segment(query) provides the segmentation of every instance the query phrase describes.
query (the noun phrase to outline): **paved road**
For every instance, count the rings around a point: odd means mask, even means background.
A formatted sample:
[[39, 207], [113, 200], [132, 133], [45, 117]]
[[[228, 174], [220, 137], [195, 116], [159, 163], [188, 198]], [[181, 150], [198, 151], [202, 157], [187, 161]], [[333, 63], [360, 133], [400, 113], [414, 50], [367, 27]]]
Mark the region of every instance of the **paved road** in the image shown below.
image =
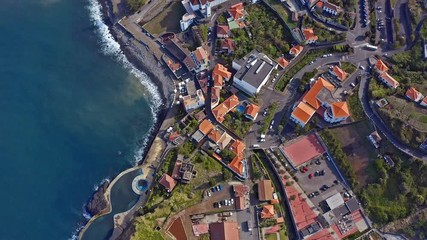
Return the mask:
[[369, 82], [369, 78], [365, 77], [362, 77], [359, 90], [359, 98], [362, 104], [363, 109], [365, 113], [372, 122], [377, 128], [377, 129], [381, 131], [391, 143], [401, 151], [413, 157], [421, 159], [427, 162], [427, 155], [402, 143], [399, 139], [394, 136], [392, 132], [388, 128], [388, 127], [374, 111], [369, 101], [368, 94]]

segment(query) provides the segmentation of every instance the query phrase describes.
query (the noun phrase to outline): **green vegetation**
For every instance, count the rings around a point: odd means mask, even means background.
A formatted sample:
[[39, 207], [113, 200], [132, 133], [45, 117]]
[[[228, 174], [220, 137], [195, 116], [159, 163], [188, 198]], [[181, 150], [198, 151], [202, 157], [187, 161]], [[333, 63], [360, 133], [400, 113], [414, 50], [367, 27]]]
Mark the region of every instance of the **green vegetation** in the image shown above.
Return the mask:
[[268, 112], [264, 120], [263, 125], [259, 130], [259, 133], [264, 134], [266, 133], [269, 127], [271, 122], [273, 119], [275, 113], [277, 109], [277, 103], [274, 103], [269, 107]]
[[202, 40], [205, 42], [207, 41], [208, 37], [208, 25], [206, 24], [202, 24], [198, 26]]
[[[140, 210], [140, 216], [136, 218], [135, 225], [136, 231], [132, 239], [139, 240], [139, 239], [150, 240], [167, 239], [162, 235], [163, 231], [158, 231], [154, 229], [157, 227], [163, 227], [163, 221], [157, 221], [163, 219], [165, 220], [170, 216], [177, 212], [194, 205], [201, 201], [203, 196], [203, 192], [209, 185], [209, 180], [214, 179], [216, 183], [221, 181], [223, 177], [222, 167], [217, 161], [198, 152], [194, 155], [193, 162], [198, 173], [196, 177], [191, 180], [189, 184], [177, 184], [172, 193], [166, 193], [159, 184], [155, 185], [146, 206]], [[173, 167], [175, 158], [165, 159], [165, 165]], [[163, 165], [162, 169], [166, 167]]]
[[303, 18], [303, 24], [304, 28], [313, 28], [314, 33], [318, 36], [318, 41], [321, 42], [334, 42], [341, 41], [345, 40], [345, 34], [341, 33], [336, 33], [338, 32], [328, 30], [324, 25], [314, 20], [306, 14]]
[[131, 9], [131, 10], [136, 11], [141, 7], [146, 4], [147, 0], [126, 0], [128, 5]]
[[390, 126], [390, 130], [397, 136], [406, 144], [416, 148], [426, 139], [427, 135], [427, 124], [423, 121], [427, 112], [426, 110], [421, 108], [415, 104], [411, 102], [409, 102], [405, 99], [392, 96], [387, 98], [389, 106], [385, 108], [380, 108], [378, 112], [379, 112], [383, 120]]
[[348, 73], [351, 74], [356, 71], [357, 67], [351, 63], [349, 62], [341, 62], [341, 66], [342, 70], [343, 70]]
[[309, 83], [310, 79], [314, 78], [317, 75], [318, 71], [319, 70], [315, 69], [311, 72], [305, 72], [302, 77], [300, 81], [301, 82], [300, 87], [299, 89], [302, 94], [304, 92], [306, 87]]
[[166, 173], [168, 174], [172, 172], [176, 158], [177, 158], [178, 151], [175, 147], [175, 149], [170, 150], [166, 156], [164, 158], [162, 167], [160, 169], [157, 174], [157, 177], [159, 177]]
[[219, 15], [217, 19], [217, 23], [221, 25], [224, 25], [228, 24], [226, 17], [225, 18], [224, 14], [220, 14], [222, 15]]
[[220, 154], [224, 162], [228, 163], [232, 161], [232, 159], [234, 159], [236, 155], [235, 154], [235, 153], [225, 148], [225, 149], [222, 150]]
[[375, 183], [369, 185], [362, 189], [360, 196], [366, 207], [365, 208], [373, 221], [380, 225], [405, 217], [412, 213], [418, 208], [426, 205], [427, 189], [427, 166], [418, 160], [408, 160], [406, 155], [402, 155], [396, 149], [394, 154], [390, 154], [395, 162], [395, 168], [390, 168], [383, 159], [377, 159], [375, 163], [375, 168], [378, 173], [378, 177]]
[[251, 32], [252, 38], [249, 37], [245, 29], [233, 29], [232, 33], [236, 44], [236, 48], [234, 54], [236, 58], [241, 58], [254, 49], [257, 49], [265, 53], [273, 58], [276, 58], [289, 51], [289, 43], [292, 39], [289, 31], [285, 27], [281, 25], [278, 19], [261, 5], [251, 5], [246, 8], [249, 15], [246, 19], [250, 22], [249, 31]]
[[361, 103], [358, 96], [358, 89], [355, 89], [355, 90], [351, 96], [347, 99], [347, 102], [349, 106], [351, 114], [351, 118], [355, 121], [358, 121], [366, 119]]
[[334, 158], [340, 169], [347, 179], [350, 185], [353, 189], [357, 188], [359, 184], [357, 177], [352, 167], [352, 166], [348, 160], [346, 155], [343, 150], [343, 148], [341, 144], [334, 134], [327, 128], [320, 132], [320, 134], [323, 140], [327, 146], [329, 150], [329, 151]]
[[244, 138], [250, 129], [254, 122], [250, 120], [245, 117], [244, 114], [237, 111], [233, 112], [235, 113], [229, 112], [226, 116], [225, 114], [225, 119], [223, 123], [228, 129], [230, 129], [237, 135], [241, 138]]
[[275, 89], [283, 92], [292, 77], [312, 61], [317, 58], [324, 54], [328, 53], [339, 52], [346, 52], [350, 51], [350, 49], [348, 45], [336, 45], [336, 46], [329, 48], [313, 50], [308, 51], [299, 61], [299, 62], [292, 66], [291, 68], [287, 69], [286, 73], [280, 79], [275, 86]]
[[251, 157], [252, 173], [252, 179], [255, 180], [261, 179], [262, 175], [263, 175], [260, 170], [255, 161], [256, 161], [255, 156], [256, 155], [252, 155]]
[[185, 158], [189, 158], [193, 152], [196, 148], [196, 147], [192, 142], [188, 141], [186, 142], [180, 147], [179, 148], [178, 152], [179, 154], [183, 154]]
[[369, 89], [370, 97], [373, 99], [380, 99], [390, 95], [394, 93], [394, 90], [390, 88], [385, 87], [382, 83], [380, 83], [376, 80], [375, 79], [371, 79], [369, 85]]
[[422, 60], [422, 50], [421, 46], [418, 41], [410, 51], [406, 51], [392, 56], [391, 61], [393, 65], [391, 68], [391, 74], [395, 79], [399, 81], [403, 88], [410, 86], [416, 87], [419, 91], [423, 92], [427, 92], [427, 86], [424, 81], [427, 77], [427, 62]]
[[297, 26], [297, 22], [293, 22], [292, 19], [292, 14], [280, 1], [270, 0], [266, 0], [265, 2], [275, 10], [280, 16], [290, 29], [296, 28]]
[[426, 239], [427, 237], [427, 212], [425, 211], [421, 211], [413, 220], [412, 222], [398, 232], [401, 232], [407, 236], [411, 239]]
[[185, 14], [185, 10], [181, 3], [176, 1], [170, 3], [168, 7], [167, 7], [159, 14], [148, 22], [144, 27], [147, 31], [153, 34], [160, 34], [166, 32], [181, 32], [180, 25], [180, 21], [181, 17]]

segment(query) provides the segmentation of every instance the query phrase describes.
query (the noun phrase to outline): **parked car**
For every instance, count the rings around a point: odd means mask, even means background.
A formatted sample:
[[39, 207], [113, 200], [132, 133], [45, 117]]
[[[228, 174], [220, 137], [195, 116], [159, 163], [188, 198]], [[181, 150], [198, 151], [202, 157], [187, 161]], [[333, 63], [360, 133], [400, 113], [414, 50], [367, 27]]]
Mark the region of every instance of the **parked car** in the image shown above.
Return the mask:
[[352, 83], [349, 85], [353, 88], [356, 86], [354, 85], [356, 84]]

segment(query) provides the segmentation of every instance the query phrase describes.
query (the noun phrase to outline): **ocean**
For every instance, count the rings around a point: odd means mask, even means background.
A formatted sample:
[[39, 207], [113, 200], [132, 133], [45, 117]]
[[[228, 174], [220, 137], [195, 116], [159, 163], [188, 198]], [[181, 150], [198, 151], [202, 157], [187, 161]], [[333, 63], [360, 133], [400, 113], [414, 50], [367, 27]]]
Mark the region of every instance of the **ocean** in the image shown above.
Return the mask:
[[117, 43], [112, 40], [105, 25], [100, 22], [98, 4], [93, 0], [2, 0], [0, 10], [0, 29], [1, 33], [0, 42], [0, 149], [1, 170], [0, 213], [1, 219], [0, 240], [41, 239], [70, 239], [85, 219], [84, 205], [95, 189], [103, 179], [112, 177], [141, 159], [141, 154], [154, 121], [160, 98], [149, 79], [142, 73], [133, 69], [121, 53]]

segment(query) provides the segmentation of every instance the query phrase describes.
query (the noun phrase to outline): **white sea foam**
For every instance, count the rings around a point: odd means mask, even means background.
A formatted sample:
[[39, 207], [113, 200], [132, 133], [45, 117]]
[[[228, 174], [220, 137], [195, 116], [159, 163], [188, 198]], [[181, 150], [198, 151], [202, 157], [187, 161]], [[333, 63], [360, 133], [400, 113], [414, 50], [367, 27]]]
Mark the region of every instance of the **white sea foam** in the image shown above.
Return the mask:
[[[103, 22], [102, 7], [100, 3], [96, 0], [89, 0], [89, 4], [87, 7], [90, 13], [90, 19], [95, 27], [95, 31], [99, 38], [99, 44], [102, 53], [113, 58], [138, 79], [141, 84], [147, 89], [150, 94], [150, 107], [153, 118], [153, 123], [157, 123], [157, 115], [162, 103], [161, 97], [156, 85], [152, 81], [147, 74], [139, 70], [131, 64], [124, 54], [120, 47], [120, 44], [113, 38], [107, 25]], [[143, 157], [142, 155], [148, 143], [148, 135], [152, 134], [154, 127], [152, 127], [147, 134], [143, 136], [143, 141], [139, 149], [135, 153], [134, 163], [139, 162]], [[73, 240], [77, 240], [79, 232], [84, 228], [84, 224], [79, 224], [79, 226], [73, 231], [72, 236], [68, 239]], [[92, 216], [86, 211], [86, 207], [84, 204], [82, 212], [83, 217], [88, 221]], [[104, 179], [98, 184], [94, 186], [94, 191], [97, 191], [102, 184], [106, 181], [110, 181], [109, 178]]]
[[[89, 0], [89, 4], [88, 8], [90, 12], [90, 18], [93, 23], [95, 27], [95, 31], [100, 38], [100, 46], [101, 50], [105, 55], [112, 56], [116, 61], [120, 62], [125, 69], [129, 70], [131, 74], [138, 78], [141, 84], [147, 89], [150, 94], [150, 106], [153, 118], [154, 124], [157, 120], [157, 115], [161, 105], [162, 101], [157, 87], [148, 76], [147, 74], [139, 70], [130, 63], [122, 51], [118, 42], [113, 38], [107, 25], [103, 22], [102, 7], [97, 0]], [[142, 138], [144, 139], [139, 149], [134, 154], [135, 158], [134, 159], [135, 163], [139, 162], [143, 157], [142, 155], [148, 143], [148, 135], [152, 134], [153, 128], [151, 128], [147, 134]]]

